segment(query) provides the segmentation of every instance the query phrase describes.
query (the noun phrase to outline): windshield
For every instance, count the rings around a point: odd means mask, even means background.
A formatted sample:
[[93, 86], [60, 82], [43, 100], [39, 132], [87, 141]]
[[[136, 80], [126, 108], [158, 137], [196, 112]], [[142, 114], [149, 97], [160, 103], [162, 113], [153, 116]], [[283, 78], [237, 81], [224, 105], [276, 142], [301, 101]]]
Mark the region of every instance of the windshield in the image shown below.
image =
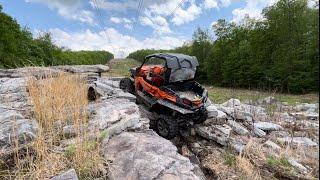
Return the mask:
[[188, 80], [194, 79], [194, 77], [196, 72], [196, 68], [181, 68], [179, 69], [171, 69], [171, 73], [169, 81], [172, 82], [176, 82]]
[[144, 64], [145, 65], [159, 65], [165, 67], [165, 64], [167, 62], [163, 59], [155, 57], [154, 57], [147, 59]]

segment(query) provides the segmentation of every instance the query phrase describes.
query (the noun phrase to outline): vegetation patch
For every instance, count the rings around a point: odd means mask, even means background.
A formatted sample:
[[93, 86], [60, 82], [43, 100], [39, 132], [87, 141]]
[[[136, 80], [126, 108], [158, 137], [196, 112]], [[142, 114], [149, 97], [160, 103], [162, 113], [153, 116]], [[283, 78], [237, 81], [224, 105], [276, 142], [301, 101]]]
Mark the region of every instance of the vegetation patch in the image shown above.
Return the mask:
[[235, 166], [236, 162], [236, 157], [232, 154], [226, 154], [224, 158], [225, 160], [225, 162], [224, 163], [230, 167], [231, 167]]
[[267, 156], [267, 164], [271, 166], [276, 166], [289, 167], [291, 166], [287, 159], [288, 158], [282, 157], [269, 156], [268, 158]]

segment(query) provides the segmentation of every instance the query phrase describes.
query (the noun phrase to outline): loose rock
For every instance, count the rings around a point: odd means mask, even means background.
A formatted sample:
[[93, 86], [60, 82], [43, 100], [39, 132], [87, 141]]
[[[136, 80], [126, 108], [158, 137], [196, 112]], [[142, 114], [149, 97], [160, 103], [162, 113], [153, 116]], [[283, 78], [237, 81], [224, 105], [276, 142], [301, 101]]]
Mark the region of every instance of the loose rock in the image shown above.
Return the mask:
[[208, 114], [208, 118], [216, 118], [218, 115], [218, 111], [215, 105], [212, 104], [206, 108]]
[[221, 129], [224, 128], [218, 125], [218, 127], [216, 126], [207, 127], [205, 126], [197, 126], [195, 129], [198, 135], [199, 135], [207, 139], [212, 140], [224, 146], [227, 146], [228, 144], [229, 138], [229, 134], [226, 133], [227, 131]]
[[279, 101], [272, 96], [268, 96], [268, 97], [261, 99], [260, 98], [257, 102], [257, 104], [264, 105], [269, 105], [274, 104], [278, 102]]
[[267, 140], [264, 144], [265, 147], [269, 147], [275, 150], [277, 150], [281, 149], [281, 147], [275, 143], [269, 140]]
[[291, 158], [289, 158], [288, 161], [290, 164], [291, 165], [297, 169], [299, 171], [303, 173], [307, 173], [307, 168], [303, 166], [303, 165], [299, 163], [295, 160]]
[[244, 127], [235, 121], [231, 120], [229, 120], [228, 123], [237, 134], [241, 135], [245, 135], [249, 134], [249, 131]]
[[269, 122], [256, 122], [258, 123], [254, 123], [254, 127], [258, 128], [265, 131], [276, 131], [281, 130], [283, 129], [281, 125], [280, 127], [280, 125]]
[[253, 130], [253, 134], [257, 136], [258, 137], [262, 138], [262, 137], [266, 136], [266, 133], [262, 130], [256, 127], [254, 127]]
[[296, 145], [303, 145], [308, 147], [311, 146], [318, 146], [318, 144], [310, 139], [306, 137], [287, 137], [283, 138], [278, 138], [277, 140], [283, 143], [290, 144], [292, 143]]
[[51, 180], [78, 180], [78, 177], [76, 173], [75, 169], [69, 169], [69, 170], [62, 173], [58, 175], [51, 178]]
[[222, 105], [226, 107], [231, 107], [240, 106], [241, 104], [240, 100], [238, 99], [229, 99], [229, 100], [223, 103]]

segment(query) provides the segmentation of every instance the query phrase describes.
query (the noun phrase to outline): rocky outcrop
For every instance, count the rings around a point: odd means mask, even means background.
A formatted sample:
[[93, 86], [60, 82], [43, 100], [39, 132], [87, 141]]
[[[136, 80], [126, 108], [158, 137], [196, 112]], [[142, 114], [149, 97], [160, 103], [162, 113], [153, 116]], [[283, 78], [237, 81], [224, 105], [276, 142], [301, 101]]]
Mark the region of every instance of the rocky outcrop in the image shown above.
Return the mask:
[[27, 87], [26, 89], [28, 78], [1, 78], [0, 81], [0, 107], [5, 107], [9, 109], [15, 109], [21, 112], [24, 111], [27, 113], [31, 111], [31, 103], [28, 96]]
[[105, 65], [97, 64], [99, 65], [75, 65], [69, 66], [71, 65], [59, 66], [52, 66], [49, 68], [56, 69], [66, 72], [73, 73], [79, 73], [77, 74], [86, 73], [101, 73], [109, 71], [109, 67]]
[[[260, 141], [260, 144], [267, 148], [277, 151], [281, 150], [281, 146], [273, 142], [274, 141], [279, 143], [286, 144], [309, 147], [314, 147], [318, 145], [317, 143], [306, 137], [290, 137], [290, 133], [292, 133], [292, 128], [303, 130], [302, 126], [308, 130], [313, 129], [313, 133], [318, 133], [315, 128], [319, 127], [318, 123], [312, 123], [315, 121], [305, 121], [312, 119], [307, 116], [300, 117], [305, 120], [301, 121], [294, 116], [300, 113], [306, 113], [308, 110], [313, 111], [318, 108], [317, 104], [305, 104], [302, 106], [296, 106], [295, 110], [302, 110], [302, 112], [298, 111], [289, 113], [277, 110], [284, 110], [280, 108], [276, 108], [272, 114], [267, 114], [265, 108], [261, 106], [275, 105], [273, 104], [280, 105], [282, 104], [273, 97], [267, 97], [266, 99], [260, 100], [256, 103], [246, 104], [237, 99], [231, 99], [221, 104], [212, 104], [207, 107], [208, 115], [208, 119], [201, 125], [197, 126], [195, 130], [197, 134], [203, 138], [217, 143], [225, 147], [229, 147], [239, 153], [244, 149], [249, 140], [254, 141]], [[217, 119], [219, 112], [222, 112], [226, 120], [225, 122], [213, 120], [211, 119]], [[299, 124], [299, 128], [293, 126], [293, 124]], [[261, 142], [260, 138], [266, 139]], [[287, 109], [289, 105], [285, 105]], [[315, 117], [319, 117], [316, 113]]]
[[[94, 82], [95, 88], [100, 95], [99, 100], [91, 102], [87, 107], [89, 120], [88, 125], [84, 127], [81, 127], [82, 131], [88, 131], [89, 134], [107, 134], [103, 138], [106, 161], [113, 152], [116, 156], [112, 163], [110, 177], [117, 179], [128, 177], [139, 177], [139, 179], [156, 179], [177, 177], [185, 179], [200, 179], [200, 175], [195, 174], [200, 171], [190, 163], [189, 159], [178, 154], [177, 149], [171, 142], [160, 137], [152, 131], [150, 134], [142, 133], [149, 130], [149, 119], [141, 117], [140, 109], [135, 103], [135, 96], [124, 92], [118, 88], [119, 81], [103, 78], [97, 78]], [[0, 101], [0, 147], [2, 151], [13, 146], [17, 141], [19, 145], [26, 144], [37, 137], [38, 125], [35, 120], [31, 120], [25, 117], [21, 112], [31, 112], [32, 107], [27, 90], [26, 85], [28, 78], [12, 78], [24, 75], [29, 69], [17, 69], [13, 70], [2, 71], [2, 75], [5, 74], [8, 78], [0, 78], [0, 92], [1, 96]], [[87, 73], [93, 71], [99, 71], [104, 67], [87, 67], [83, 70], [81, 66], [73, 68], [69, 67], [54, 67], [52, 71], [48, 68], [33, 69], [32, 76], [43, 77], [48, 75], [53, 72]], [[76, 142], [72, 139], [78, 132], [73, 125], [67, 125], [63, 127], [57, 123], [60, 127], [65, 138], [72, 138], [61, 141], [61, 148], [66, 147]], [[74, 169], [72, 169], [51, 178], [55, 180], [60, 179], [78, 179]], [[117, 144], [128, 143], [132, 145], [132, 149], [137, 151], [127, 151]], [[119, 168], [113, 168], [114, 164], [122, 165], [122, 174]], [[128, 167], [132, 167], [130, 174], [126, 171]], [[142, 132], [140, 133], [127, 133], [126, 131]], [[136, 154], [140, 154], [140, 157], [131, 158]]]
[[104, 138], [102, 147], [104, 152], [104, 156], [107, 162], [112, 162], [109, 166], [109, 179], [165, 179], [169, 178], [190, 179], [203, 179], [203, 175], [199, 167], [193, 165], [188, 158], [184, 157], [177, 152], [177, 148], [169, 141], [164, 139], [151, 130], [149, 130], [149, 120], [150, 116], [144, 114], [151, 112], [142, 112], [138, 105], [134, 103], [136, 97], [131, 94], [127, 93], [120, 90], [117, 85], [117, 80], [113, 80], [104, 78], [98, 78], [91, 86], [101, 95], [100, 99], [95, 102], [90, 103], [88, 107], [89, 117], [89, 129], [92, 131], [100, 131], [108, 135]]
[[134, 103], [126, 99], [116, 98], [111, 98], [106, 100], [105, 100], [100, 103], [93, 103], [89, 105], [88, 110], [89, 108], [89, 113], [92, 114], [92, 119], [91, 117], [90, 124], [91, 124], [98, 127], [101, 131], [121, 121], [126, 121], [131, 119], [140, 118], [140, 114], [138, 106]]
[[95, 73], [98, 75], [104, 72], [105, 72], [109, 71], [109, 67], [105, 65], [69, 65], [64, 65], [66, 66], [61, 66], [41, 67], [28, 67], [12, 69], [0, 69], [0, 78], [16, 78], [29, 76], [33, 76], [37, 78], [50, 77], [58, 75], [56, 74], [65, 73], [75, 73], [82, 74]]
[[0, 149], [5, 149], [11, 147], [16, 147], [27, 143], [35, 139], [37, 136], [38, 125], [35, 120], [26, 119], [26, 118], [16, 111], [4, 109], [5, 108], [0, 108]]
[[143, 118], [141, 117], [140, 112], [138, 107], [135, 103], [131, 102], [127, 99], [116, 98], [112, 98], [104, 101], [100, 103], [94, 104], [89, 105], [89, 110], [92, 115], [89, 124], [90, 128], [93, 129], [105, 130], [110, 136], [118, 134], [122, 132], [122, 131], [126, 131], [131, 130], [140, 131], [148, 129], [149, 125], [149, 119]]
[[164, 139], [153, 133], [143, 133], [125, 132], [112, 138], [104, 147], [104, 155], [107, 161], [111, 162], [110, 167], [109, 179], [133, 179], [131, 180], [140, 179], [181, 179], [200, 179], [200, 177], [196, 175], [194, 166], [190, 163], [189, 159], [177, 153], [177, 149], [169, 140]]
[[[293, 106], [285, 105], [272, 97], [268, 97], [255, 103], [244, 103], [237, 99], [231, 99], [221, 104], [207, 103], [208, 119], [202, 124], [196, 125], [184, 139], [194, 139], [190, 146], [193, 152], [189, 153], [182, 152], [186, 157], [179, 154], [176, 147], [169, 141], [162, 138], [149, 129], [149, 118], [153, 118], [153, 113], [144, 108], [140, 107], [135, 103], [136, 97], [119, 89], [119, 82], [121, 78], [98, 77], [103, 72], [108, 71], [108, 66], [99, 65], [95, 66], [61, 66], [45, 68], [23, 68], [11, 70], [0, 70], [0, 150], [5, 151], [12, 146], [14, 141], [22, 145], [28, 143], [37, 137], [38, 125], [32, 117], [32, 102], [30, 101], [26, 84], [29, 78], [50, 77], [60, 73], [80, 73], [87, 77], [94, 76], [88, 84], [97, 94], [95, 101], [91, 101], [87, 107], [88, 117], [88, 123], [82, 126], [80, 133], [85, 132], [89, 134], [89, 139], [101, 140], [104, 157], [110, 168], [109, 179], [204, 179], [203, 175], [195, 163], [202, 163], [191, 153], [203, 155], [199, 153], [203, 148], [206, 152], [218, 147], [224, 150], [230, 148], [240, 154], [246, 147], [249, 141], [253, 141], [267, 149], [276, 152], [284, 149], [286, 145], [315, 149], [319, 142], [319, 134], [317, 130], [319, 126], [318, 117], [318, 104], [304, 104]], [[64, 148], [69, 145], [75, 143], [74, 137], [79, 133], [72, 124], [62, 125], [57, 121], [54, 126], [59, 126], [63, 133], [63, 137], [68, 138], [60, 142], [59, 152], [63, 153]], [[310, 167], [304, 165], [302, 161], [291, 159], [287, 161], [300, 172], [304, 173], [309, 171]], [[51, 179], [78, 179], [75, 171], [71, 169]], [[276, 112], [269, 114], [266, 110], [268, 105], [277, 105]], [[287, 112], [281, 111], [285, 109], [277, 106], [292, 110]]]
[[29, 99], [27, 90], [26, 85], [28, 78], [0, 78], [0, 149], [6, 149], [12, 147], [18, 147], [22, 145], [26, 144], [31, 141], [37, 137], [38, 125], [36, 121], [31, 119], [30, 115], [32, 114], [32, 105]]

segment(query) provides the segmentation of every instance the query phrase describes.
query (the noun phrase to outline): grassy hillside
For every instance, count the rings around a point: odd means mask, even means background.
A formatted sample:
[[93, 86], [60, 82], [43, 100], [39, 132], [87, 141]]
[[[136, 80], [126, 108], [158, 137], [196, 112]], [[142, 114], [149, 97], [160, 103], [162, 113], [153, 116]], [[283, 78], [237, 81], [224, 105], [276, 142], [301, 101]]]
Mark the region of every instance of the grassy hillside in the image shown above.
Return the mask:
[[110, 66], [110, 71], [107, 73], [104, 74], [107, 76], [128, 76], [130, 75], [129, 70], [130, 68], [135, 67], [140, 65], [141, 63], [133, 59], [112, 59], [112, 60], [108, 62], [109, 68]]

